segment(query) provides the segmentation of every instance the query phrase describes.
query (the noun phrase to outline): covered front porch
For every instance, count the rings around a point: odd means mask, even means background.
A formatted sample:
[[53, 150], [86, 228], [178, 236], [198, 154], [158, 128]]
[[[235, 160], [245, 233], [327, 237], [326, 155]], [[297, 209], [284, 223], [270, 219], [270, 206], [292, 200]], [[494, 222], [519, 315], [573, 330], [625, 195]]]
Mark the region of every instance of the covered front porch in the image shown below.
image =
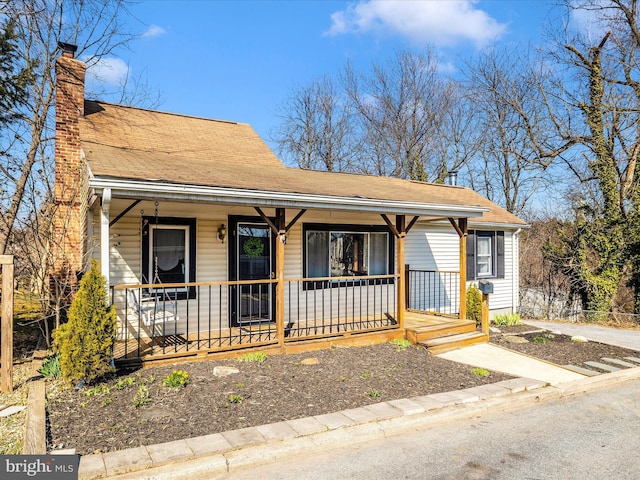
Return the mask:
[[[481, 214], [483, 207], [384, 206], [389, 213], [381, 213], [375, 205], [329, 209], [322, 198], [318, 209], [306, 202], [291, 208], [238, 205], [237, 200], [192, 203], [177, 197], [161, 204], [136, 191], [136, 198], [113, 198], [112, 190], [104, 188], [100, 208], [93, 211], [101, 218], [99, 250], [103, 272], [118, 316], [119, 330], [114, 356], [118, 363], [172, 362], [177, 359], [240, 356], [249, 351], [296, 352], [339, 345], [367, 345], [405, 337], [416, 344], [453, 332], [471, 334], [475, 343], [475, 323], [463, 320], [466, 316], [466, 253], [467, 217]], [[448, 229], [460, 244], [449, 249], [459, 270], [412, 270], [405, 262], [406, 236], [419, 221], [423, 232], [434, 221], [439, 230]], [[177, 241], [180, 251], [165, 253]], [[141, 208], [139, 217], [131, 210]], [[142, 213], [155, 210], [153, 217]], [[429, 336], [427, 329], [439, 334]]]
[[[410, 291], [424, 285], [410, 280], [415, 273], [407, 268], [403, 277], [409, 282], [402, 282], [399, 274], [374, 276], [285, 279], [282, 311], [284, 318], [271, 320], [270, 311], [279, 309], [270, 303], [278, 286], [278, 280], [212, 282], [208, 283], [174, 284], [118, 285], [111, 287], [111, 298], [117, 309], [120, 328], [114, 356], [118, 363], [159, 363], [215, 357], [235, 357], [254, 351], [269, 353], [293, 353], [337, 346], [368, 345], [406, 338], [415, 345], [419, 343], [436, 352], [487, 340], [487, 336], [477, 332], [475, 322], [461, 318], [459, 313], [415, 309], [399, 311], [399, 288], [406, 288], [405, 296], [415, 303], [421, 294]], [[458, 297], [460, 284], [456, 281], [449, 284], [457, 290], [453, 292], [439, 284], [430, 289], [423, 289], [430, 303], [445, 304], [444, 297]], [[229, 321], [233, 303], [246, 314], [239, 321]], [[452, 272], [431, 272], [433, 277], [452, 277]], [[179, 292], [191, 288], [192, 298], [180, 298]], [[438, 296], [433, 291], [436, 287], [440, 289]]]

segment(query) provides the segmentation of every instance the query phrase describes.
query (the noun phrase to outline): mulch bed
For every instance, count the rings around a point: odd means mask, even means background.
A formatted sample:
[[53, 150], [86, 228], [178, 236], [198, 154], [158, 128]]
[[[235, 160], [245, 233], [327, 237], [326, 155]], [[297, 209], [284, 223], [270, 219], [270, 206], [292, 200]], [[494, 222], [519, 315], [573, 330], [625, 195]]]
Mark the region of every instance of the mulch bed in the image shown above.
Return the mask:
[[[628, 356], [640, 357], [640, 352], [596, 342], [588, 342], [584, 343], [571, 341], [571, 336], [559, 334], [529, 326], [500, 327], [501, 334], [491, 333], [490, 342], [510, 349], [525, 354], [560, 365], [577, 365], [586, 361], [600, 361], [601, 358], [606, 357], [622, 359]], [[509, 341], [509, 336], [514, 334], [527, 340], [527, 343], [516, 343]]]
[[[86, 387], [82, 390], [49, 388], [48, 418], [50, 426], [48, 440], [50, 448], [74, 448], [81, 454], [111, 451], [191, 437], [337, 411], [395, 399], [451, 391], [500, 381], [510, 377], [497, 372], [485, 377], [472, 373], [472, 368], [432, 356], [425, 349], [413, 347], [401, 350], [390, 344], [365, 347], [337, 348], [301, 354], [270, 356], [263, 362], [240, 362], [236, 360], [225, 360], [178, 364], [174, 366], [156, 367], [130, 372], [122, 372], [95, 388]], [[529, 326], [502, 328], [503, 333], [491, 335], [490, 342], [561, 365], [608, 357], [640, 356], [638, 352], [592, 342], [577, 344], [564, 335], [551, 335], [547, 332], [525, 333], [536, 329]], [[191, 382], [183, 389], [167, 388], [161, 381], [175, 369], [187, 371]], [[223, 377], [214, 377], [213, 370], [217, 365], [237, 368], [239, 373]], [[145, 405], [134, 407], [142, 386], [148, 388], [149, 400]], [[510, 343], [504, 337], [520, 333], [529, 343]], [[306, 365], [301, 362], [317, 358], [317, 365]], [[535, 337], [547, 338], [545, 343], [534, 342]], [[123, 383], [130, 383], [121, 389], [116, 388]]]
[[[50, 426], [49, 439], [50, 447], [75, 449], [82, 454], [110, 451], [185, 438], [343, 410], [383, 401], [456, 390], [500, 381], [511, 377], [493, 372], [487, 377], [472, 373], [472, 368], [432, 356], [423, 348], [411, 347], [401, 351], [390, 343], [374, 346], [329, 349], [303, 354], [269, 356], [264, 362], [242, 362], [231, 360], [184, 363], [173, 366], [147, 368], [108, 380], [109, 392], [86, 396], [93, 389], [86, 387], [80, 392], [70, 388], [49, 395], [48, 413]], [[163, 386], [162, 381], [174, 368], [188, 372], [191, 381], [183, 390]], [[134, 400], [141, 386], [148, 387], [150, 401], [135, 409]], [[213, 373], [214, 366], [229, 366], [239, 369], [239, 373], [224, 377], [215, 377]], [[116, 389], [116, 381], [131, 378], [132, 384], [120, 390]], [[317, 365], [300, 364], [304, 359], [317, 359]]]

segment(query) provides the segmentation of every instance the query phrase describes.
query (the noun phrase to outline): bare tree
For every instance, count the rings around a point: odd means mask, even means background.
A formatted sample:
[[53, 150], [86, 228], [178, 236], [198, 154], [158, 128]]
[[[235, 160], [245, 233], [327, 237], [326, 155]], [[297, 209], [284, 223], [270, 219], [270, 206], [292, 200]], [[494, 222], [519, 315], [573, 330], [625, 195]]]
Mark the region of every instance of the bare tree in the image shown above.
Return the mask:
[[5, 187], [2, 200], [3, 210], [2, 224], [0, 224], [0, 253], [7, 253], [10, 249], [11, 236], [22, 213], [27, 186], [34, 175], [38, 177], [34, 183], [46, 186], [51, 171], [53, 128], [52, 115], [54, 100], [53, 64], [59, 53], [57, 44], [61, 41], [78, 45], [78, 56], [90, 56], [90, 62], [96, 62], [133, 38], [123, 23], [123, 18], [127, 15], [126, 2], [119, 0], [92, 0], [80, 2], [63, 0], [16, 0], [5, 5], [2, 12], [14, 19], [22, 63], [33, 66], [33, 80], [28, 86], [30, 101], [20, 112], [20, 121], [13, 123], [11, 129], [3, 138], [2, 151], [7, 152], [5, 166], [0, 173], [0, 181]]
[[438, 165], [437, 174], [433, 181], [438, 183], [443, 182], [449, 172], [463, 169], [474, 162], [485, 137], [485, 132], [479, 126], [479, 110], [476, 99], [468, 95], [464, 85], [451, 83], [453, 97], [449, 109], [442, 112], [442, 121], [438, 128], [436, 141], [432, 153], [437, 160], [434, 164]]
[[478, 109], [478, 129], [483, 132], [478, 160], [469, 164], [471, 187], [518, 216], [524, 211], [531, 198], [550, 180], [549, 168], [557, 157], [571, 147], [572, 143], [558, 137], [548, 115], [544, 94], [540, 87], [546, 84], [546, 73], [535, 65], [537, 61], [528, 54], [523, 54], [516, 50], [503, 50], [491, 49], [480, 54], [474, 63], [468, 64], [466, 69], [468, 93], [475, 101]]
[[630, 257], [633, 261], [634, 281], [636, 285], [636, 312], [640, 311], [640, 236], [638, 229], [640, 217], [640, 195], [636, 168], [640, 149], [640, 31], [637, 0], [574, 0], [564, 2], [569, 14], [582, 13], [580, 26], [567, 22], [568, 27], [557, 40], [559, 46], [550, 58], [556, 61], [559, 73], [563, 74], [553, 87], [546, 90], [547, 98], [563, 99], [564, 104], [560, 115], [549, 108], [558, 137], [574, 144], [576, 153], [566, 165], [582, 184], [586, 193], [576, 206], [576, 236], [568, 239], [559, 253], [587, 310], [609, 312]]
[[442, 180], [449, 169], [456, 169], [460, 166], [438, 153], [442, 152], [439, 134], [446, 130], [446, 120], [454, 121], [454, 117], [448, 116], [457, 97], [458, 90], [454, 84], [442, 78], [437, 59], [428, 48], [424, 53], [397, 52], [387, 64], [374, 64], [370, 74], [356, 72], [350, 64], [345, 68], [344, 79], [347, 91], [356, 111], [361, 133], [361, 158], [362, 170], [372, 174], [425, 181]]
[[354, 131], [350, 106], [345, 97], [339, 92], [331, 78], [324, 77], [292, 93], [280, 107], [280, 117], [282, 122], [277, 132], [273, 137], [278, 146], [279, 153], [300, 168], [334, 171], [348, 171], [352, 169], [352, 161], [354, 153]]
[[27, 102], [28, 96], [27, 86], [31, 79], [31, 69], [32, 65], [21, 63], [19, 55], [19, 48], [15, 31], [15, 20], [10, 18], [1, 23], [0, 30], [0, 69], [3, 73], [0, 77], [0, 128], [18, 118], [17, 109], [22, 106]]

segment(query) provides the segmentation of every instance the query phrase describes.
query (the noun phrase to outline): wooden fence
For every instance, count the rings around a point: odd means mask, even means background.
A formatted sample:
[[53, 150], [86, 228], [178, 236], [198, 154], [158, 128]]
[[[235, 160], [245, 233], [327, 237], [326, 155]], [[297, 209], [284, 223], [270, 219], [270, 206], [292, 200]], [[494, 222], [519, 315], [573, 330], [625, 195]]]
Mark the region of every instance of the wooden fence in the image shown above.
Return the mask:
[[0, 265], [2, 269], [2, 276], [1, 305], [2, 303], [0, 354], [0, 393], [9, 393], [13, 391], [13, 308], [14, 286], [14, 260], [12, 255], [0, 255]]

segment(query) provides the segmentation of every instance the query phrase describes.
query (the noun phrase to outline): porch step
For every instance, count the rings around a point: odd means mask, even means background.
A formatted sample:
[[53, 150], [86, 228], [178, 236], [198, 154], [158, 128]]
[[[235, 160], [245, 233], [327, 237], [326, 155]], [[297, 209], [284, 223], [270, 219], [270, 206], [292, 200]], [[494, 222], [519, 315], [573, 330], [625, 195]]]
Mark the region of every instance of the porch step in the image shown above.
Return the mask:
[[460, 334], [467, 333], [471, 333], [476, 331], [476, 325], [475, 321], [465, 320], [453, 320], [445, 323], [416, 327], [412, 328], [410, 327], [406, 329], [406, 335], [408, 340], [415, 344], [421, 343], [428, 340]]
[[463, 347], [480, 343], [487, 343], [489, 339], [489, 335], [481, 332], [473, 331], [474, 332], [469, 332], [431, 339], [419, 342], [419, 344], [425, 346], [432, 354], [437, 354]]

